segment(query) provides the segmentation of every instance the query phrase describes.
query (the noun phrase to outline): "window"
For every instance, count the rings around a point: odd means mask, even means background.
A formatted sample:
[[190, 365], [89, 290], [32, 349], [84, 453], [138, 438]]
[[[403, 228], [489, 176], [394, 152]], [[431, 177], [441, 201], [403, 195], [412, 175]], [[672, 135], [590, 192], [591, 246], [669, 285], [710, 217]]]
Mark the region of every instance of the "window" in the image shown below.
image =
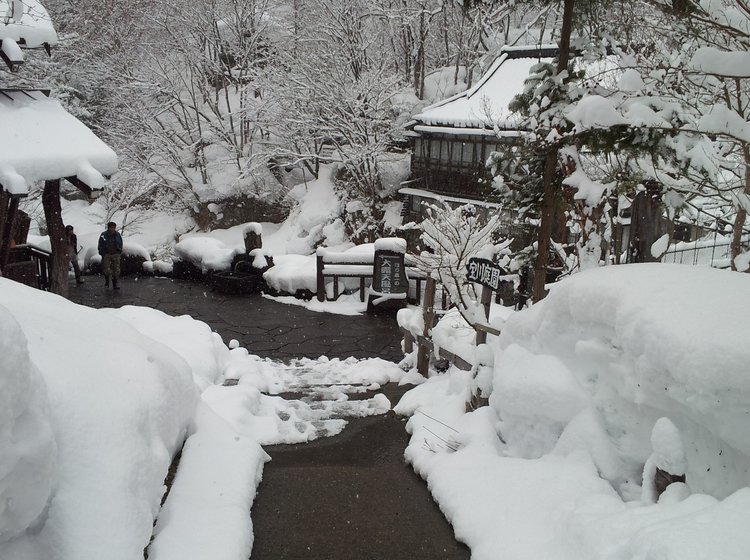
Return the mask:
[[673, 240], [686, 242], [691, 240], [691, 228], [690, 224], [684, 224], [676, 224], [673, 235]]

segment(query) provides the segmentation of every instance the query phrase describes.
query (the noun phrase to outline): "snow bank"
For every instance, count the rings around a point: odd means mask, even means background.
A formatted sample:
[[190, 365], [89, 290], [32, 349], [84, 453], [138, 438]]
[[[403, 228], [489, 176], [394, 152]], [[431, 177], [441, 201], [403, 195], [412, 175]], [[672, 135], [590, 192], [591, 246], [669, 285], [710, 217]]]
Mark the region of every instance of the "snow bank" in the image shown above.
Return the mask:
[[[239, 435], [207, 405], [203, 404], [198, 407], [193, 433], [185, 443], [179, 469], [168, 498], [159, 516], [154, 539], [148, 550], [150, 558], [154, 560], [184, 560], [190, 558], [210, 558], [214, 560], [236, 560], [250, 557], [253, 540], [250, 506], [254, 499], [264, 463], [271, 459], [254, 439]], [[217, 458], [221, 459], [221, 468], [217, 468]]]
[[[8, 541], [0, 541], [0, 556], [4, 559], [131, 559], [140, 555], [150, 536], [163, 488], [164, 477], [174, 452], [182, 441], [198, 398], [189, 367], [181, 357], [112, 315], [70, 303], [64, 299], [0, 278], [0, 305], [7, 309], [3, 330], [16, 349], [16, 353], [1, 353], [2, 377], [22, 386], [21, 375], [30, 389], [34, 389], [33, 370], [39, 370], [49, 398], [49, 419], [57, 449], [54, 477], [50, 476], [49, 447], [40, 443], [47, 439], [44, 419], [28, 422], [42, 406], [19, 404], [21, 415], [14, 426], [25, 431], [29, 454], [39, 447], [36, 474], [30, 464], [26, 466], [38, 489], [24, 494], [21, 503], [14, 506], [26, 516], [25, 527], [16, 527], [13, 532], [31, 527], [42, 498], [49, 496], [48, 509], [38, 525]], [[28, 342], [30, 362], [24, 356], [22, 339], [7, 313], [19, 324]], [[3, 441], [0, 457], [21, 457], [21, 453]], [[8, 504], [10, 488], [1, 485], [0, 503]], [[30, 392], [30, 404], [39, 400], [39, 391]]]
[[[734, 466], [750, 460], [750, 378], [746, 375], [749, 356], [746, 343], [750, 327], [740, 302], [750, 294], [750, 276], [712, 269], [658, 264], [597, 268], [557, 285], [545, 303], [508, 318], [501, 339], [502, 349], [496, 358], [496, 387], [507, 383], [505, 372], [546, 356], [554, 356], [558, 365], [556, 377], [572, 374], [578, 386], [589, 395], [590, 405], [631, 469], [638, 469], [651, 453], [651, 430], [658, 419], [665, 416], [673, 422], [686, 442], [688, 483], [694, 490], [724, 497], [750, 482], [750, 474]], [[493, 403], [510, 431], [516, 421], [524, 423], [537, 413], [543, 414], [544, 406], [526, 408], [524, 416], [505, 413], [504, 391], [494, 394]], [[529, 351], [528, 361], [517, 359], [517, 346]], [[519, 392], [519, 399], [534, 391], [533, 386]]]
[[[491, 344], [495, 352], [490, 405], [466, 414], [465, 407], [476, 382], [471, 373], [454, 370], [434, 376], [405, 395], [394, 411], [412, 415], [406, 427], [413, 434], [405, 457], [425, 479], [460, 540], [471, 546], [473, 559], [507, 558], [562, 560], [612, 558], [696, 559], [700, 558], [745, 559], [750, 541], [744, 524], [750, 513], [750, 476], [746, 468], [750, 460], [750, 379], [747, 375], [749, 325], [743, 303], [750, 291], [750, 276], [705, 268], [655, 264], [611, 267], [583, 272], [558, 284], [543, 302], [508, 317], [501, 336]], [[651, 478], [657, 466], [673, 474], [686, 473], [686, 484], [674, 483], [658, 498]]]
[[263, 277], [269, 287], [278, 292], [293, 294], [298, 290], [308, 290], [313, 293], [317, 290], [316, 267], [315, 256], [297, 255], [279, 255], [274, 258], [274, 267], [265, 272]]
[[5, 542], [17, 536], [35, 523], [45, 510], [56, 481], [54, 477], [57, 448], [50, 425], [46, 390], [39, 373], [32, 363], [28, 351], [26, 338], [16, 320], [4, 307], [0, 306], [0, 354], [3, 358], [0, 364], [0, 551]]
[[106, 309], [102, 312], [110, 313], [127, 322], [142, 334], [163, 344], [185, 359], [192, 373], [193, 381], [201, 391], [210, 385], [222, 381], [227, 365], [231, 360], [231, 354], [219, 335], [211, 330], [208, 325], [187, 315], [173, 317], [154, 309], [135, 306], [124, 306], [118, 309]]
[[233, 259], [236, 255], [244, 253], [244, 248], [230, 247], [218, 240], [210, 237], [201, 237], [193, 236], [181, 240], [175, 246], [175, 254], [181, 260], [191, 263], [202, 270], [204, 273], [210, 270], [218, 271], [225, 270], [229, 270]]

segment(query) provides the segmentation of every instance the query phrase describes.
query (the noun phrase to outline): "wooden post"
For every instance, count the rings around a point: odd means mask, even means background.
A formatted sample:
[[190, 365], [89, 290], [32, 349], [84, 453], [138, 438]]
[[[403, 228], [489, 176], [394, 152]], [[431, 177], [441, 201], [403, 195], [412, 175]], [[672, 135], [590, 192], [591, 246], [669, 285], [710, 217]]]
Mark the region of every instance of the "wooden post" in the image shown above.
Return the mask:
[[[428, 337], [434, 320], [434, 309], [436, 285], [435, 280], [431, 277], [427, 279], [424, 296], [423, 310], [424, 328], [423, 336]], [[420, 344], [418, 349], [417, 362], [417, 369], [420, 374], [427, 377], [429, 369], [430, 355], [430, 349], [426, 346]]]
[[26, 244], [31, 224], [31, 217], [25, 212], [20, 209], [17, 213], [16, 226], [13, 232], [13, 238], [17, 244]]
[[61, 213], [60, 192], [60, 180], [45, 181], [42, 199], [44, 212], [51, 244], [50, 283], [50, 291], [64, 296], [68, 294], [68, 275], [69, 257], [67, 252], [65, 231]]
[[252, 250], [262, 248], [262, 235], [252, 230], [247, 230], [244, 235], [244, 242], [246, 254], [249, 254]]
[[[488, 286], [483, 286], [481, 294], [480, 302], [484, 308], [485, 324], [489, 325], [490, 307], [492, 296], [492, 291]], [[476, 332], [476, 345], [478, 345], [486, 343], [487, 333], [481, 330]]]
[[322, 302], [326, 300], [325, 286], [325, 282], [323, 274], [324, 263], [323, 256], [322, 252], [316, 252], [316, 268], [317, 290], [317, 297], [318, 301]]
[[413, 347], [414, 339], [412, 334], [408, 331], [404, 331], [404, 345], [403, 349], [405, 354], [409, 354], [413, 352]]
[[11, 230], [12, 214], [12, 200], [10, 196], [7, 192], [3, 191], [0, 194], [0, 270], [6, 266], [10, 247], [12, 228]]

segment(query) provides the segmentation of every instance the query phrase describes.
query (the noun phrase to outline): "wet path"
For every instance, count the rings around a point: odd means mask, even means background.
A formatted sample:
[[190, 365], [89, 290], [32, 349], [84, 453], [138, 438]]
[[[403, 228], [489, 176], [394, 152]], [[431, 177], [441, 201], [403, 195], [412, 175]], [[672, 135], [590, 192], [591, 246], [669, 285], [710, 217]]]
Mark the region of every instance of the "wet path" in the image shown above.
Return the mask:
[[[425, 484], [402, 459], [408, 439], [403, 418], [391, 413], [350, 420], [343, 433], [304, 444], [265, 446], [273, 461], [266, 464], [251, 514], [255, 539], [251, 560], [454, 560], [470, 558], [469, 550], [454, 540], [452, 530], [430, 496]], [[298, 357], [380, 357], [394, 361], [401, 359], [400, 340], [393, 317], [345, 316], [311, 312], [301, 307], [281, 304], [258, 296], [232, 296], [217, 294], [204, 285], [158, 278], [124, 279], [119, 293], [104, 289], [97, 277], [87, 277], [84, 285], [71, 287], [70, 300], [96, 307], [119, 307], [123, 305], [146, 305], [174, 315], [188, 314], [207, 323], [227, 341], [234, 337], [253, 354], [283, 360]], [[394, 405], [406, 389], [391, 384], [380, 389]], [[310, 402], [321, 395], [288, 395]], [[349, 399], [371, 398], [374, 393], [361, 393]]]
[[[252, 511], [255, 539], [251, 560], [467, 560], [470, 556], [468, 548], [454, 540], [451, 528], [431, 498], [425, 484], [403, 460], [403, 452], [409, 439], [404, 427], [405, 419], [389, 412], [383, 415], [353, 420], [340, 435], [301, 445], [278, 445], [265, 448], [273, 459], [266, 467]], [[406, 389], [388, 386], [382, 390], [394, 404]]]
[[226, 344], [235, 338], [254, 355], [282, 360], [297, 357], [317, 358], [322, 355], [330, 357], [380, 357], [394, 361], [401, 360], [400, 341], [393, 317], [345, 316], [313, 312], [299, 306], [282, 304], [260, 296], [241, 296], [218, 294], [203, 284], [164, 278], [123, 278], [119, 292], [104, 288], [102, 278], [88, 275], [84, 284], [70, 287], [69, 300], [95, 307], [120, 307], [124, 305], [141, 305], [151, 307], [172, 315], [188, 315], [205, 322], [221, 335]]

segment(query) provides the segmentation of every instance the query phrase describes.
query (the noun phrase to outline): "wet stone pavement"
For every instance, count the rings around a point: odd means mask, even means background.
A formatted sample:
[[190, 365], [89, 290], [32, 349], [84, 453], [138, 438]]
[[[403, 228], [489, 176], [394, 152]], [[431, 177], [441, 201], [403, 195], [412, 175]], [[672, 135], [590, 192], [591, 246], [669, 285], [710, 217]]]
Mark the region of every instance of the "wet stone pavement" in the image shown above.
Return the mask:
[[205, 284], [156, 277], [124, 278], [120, 281], [121, 289], [117, 291], [104, 287], [102, 277], [86, 276], [84, 284], [70, 286], [68, 299], [92, 307], [120, 307], [124, 305], [140, 305], [154, 308], [171, 315], [189, 315], [210, 325], [213, 330], [221, 335], [225, 343], [235, 339], [252, 354], [284, 361], [297, 357], [317, 358], [323, 355], [330, 357], [382, 358], [398, 362], [402, 356], [398, 331], [394, 316], [344, 316], [310, 311], [300, 306], [282, 304], [259, 295], [246, 296], [219, 294]]
[[[272, 459], [266, 466], [251, 513], [254, 537], [252, 560], [469, 560], [470, 550], [454, 540], [452, 529], [429, 494], [425, 482], [404, 462], [403, 453], [409, 437], [404, 427], [406, 419], [392, 413], [351, 419], [342, 433], [304, 444], [264, 446]], [[300, 306], [282, 304], [258, 295], [240, 296], [217, 294], [204, 284], [160, 278], [123, 278], [119, 292], [104, 288], [102, 278], [88, 276], [84, 284], [70, 287], [69, 300], [94, 307], [148, 306], [172, 315], [189, 315], [210, 325], [227, 342], [235, 338], [252, 353], [284, 362], [296, 357], [362, 358], [379, 357], [396, 362], [401, 359], [400, 339], [394, 316], [345, 316], [312, 312]], [[389, 384], [380, 389], [394, 406], [408, 388]], [[318, 392], [284, 396], [309, 402], [326, 397]], [[352, 394], [349, 399], [370, 398], [375, 392]]]

